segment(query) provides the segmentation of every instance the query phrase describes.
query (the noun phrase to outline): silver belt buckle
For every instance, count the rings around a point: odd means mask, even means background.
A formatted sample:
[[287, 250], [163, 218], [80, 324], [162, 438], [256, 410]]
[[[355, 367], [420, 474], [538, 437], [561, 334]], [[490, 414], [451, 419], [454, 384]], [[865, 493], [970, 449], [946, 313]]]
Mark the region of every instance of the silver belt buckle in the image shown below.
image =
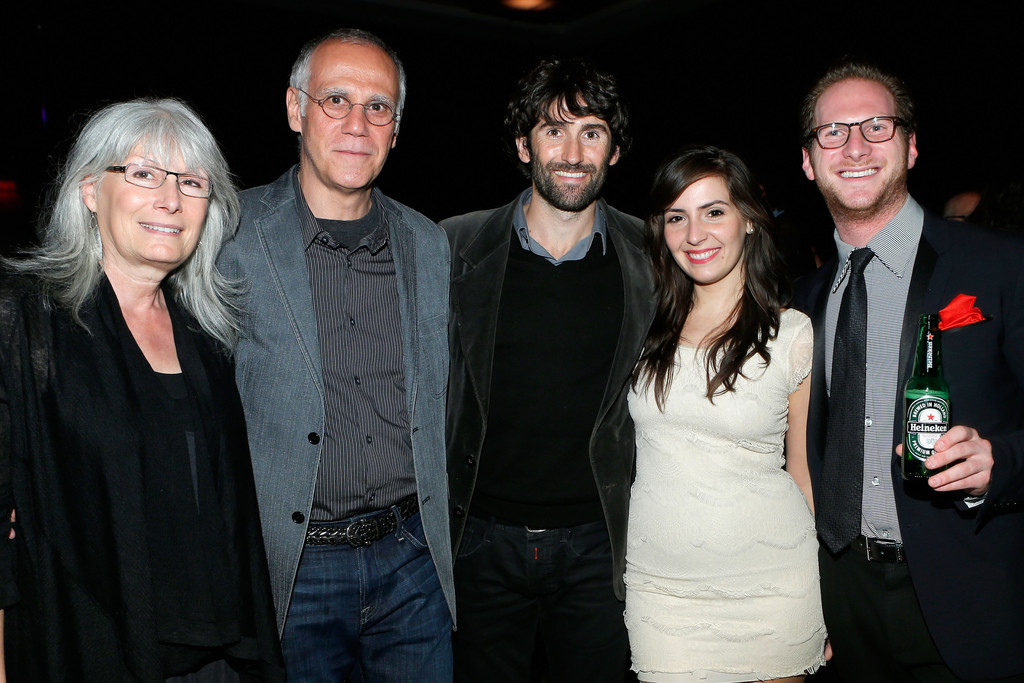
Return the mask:
[[536, 529], [532, 528], [528, 526], [524, 525], [524, 528], [527, 533], [534, 533], [532, 534], [540, 533], [548, 531], [548, 528]]
[[[904, 559], [901, 544], [893, 540], [887, 539], [873, 539], [865, 537], [865, 546], [867, 558], [869, 562], [877, 561], [902, 563]], [[895, 552], [895, 558], [885, 557], [892, 552]], [[876, 551], [876, 556], [872, 557], [872, 546], [874, 546]]]
[[371, 545], [374, 539], [369, 537], [376, 531], [376, 526], [374, 522], [374, 518], [361, 518], [350, 523], [345, 529], [344, 535], [348, 544], [353, 547], [365, 547]]

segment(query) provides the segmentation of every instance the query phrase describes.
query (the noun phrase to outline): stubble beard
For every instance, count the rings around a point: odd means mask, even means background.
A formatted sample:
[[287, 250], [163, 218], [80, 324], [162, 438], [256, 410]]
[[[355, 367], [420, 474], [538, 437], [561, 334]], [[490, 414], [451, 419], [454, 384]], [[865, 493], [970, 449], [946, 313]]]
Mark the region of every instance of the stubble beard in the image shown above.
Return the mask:
[[835, 187], [827, 185], [818, 185], [829, 212], [839, 225], [847, 224], [856, 225], [875, 222], [885, 217], [891, 217], [902, 208], [907, 196], [906, 179], [906, 169], [889, 178], [883, 186], [877, 199], [865, 206], [852, 206], [846, 203], [843, 197]]
[[819, 179], [816, 183], [829, 211], [837, 225], [870, 225], [884, 218], [886, 222], [902, 208], [908, 194], [907, 181], [909, 168], [904, 164], [887, 178], [873, 201], [865, 205], [850, 205], [835, 184], [821, 182], [819, 178], [828, 177], [815, 173]]
[[[573, 165], [551, 162], [545, 166], [534, 163], [531, 164], [531, 179], [536, 190], [545, 201], [558, 210], [569, 212], [579, 212], [585, 209], [598, 198], [604, 183], [608, 168], [607, 163], [599, 167], [588, 164]], [[589, 173], [589, 181], [583, 185], [564, 185], [559, 183], [555, 175], [555, 171], [580, 172]]]

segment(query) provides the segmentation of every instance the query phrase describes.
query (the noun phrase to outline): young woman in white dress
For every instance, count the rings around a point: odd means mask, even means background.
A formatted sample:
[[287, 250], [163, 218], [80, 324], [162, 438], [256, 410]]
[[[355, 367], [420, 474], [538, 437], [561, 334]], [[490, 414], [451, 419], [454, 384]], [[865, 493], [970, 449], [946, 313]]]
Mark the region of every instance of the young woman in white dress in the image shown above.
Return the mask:
[[786, 308], [790, 285], [770, 235], [771, 215], [760, 199], [759, 187], [743, 161], [729, 152], [711, 147], [692, 147], [669, 159], [656, 173], [648, 222], [648, 247], [654, 266], [658, 308], [636, 373], [628, 404], [636, 426], [637, 470], [632, 492], [627, 543], [626, 612], [634, 669], [646, 683], [729, 683], [766, 680], [798, 681], [824, 663], [825, 634], [818, 587], [817, 548], [805, 447], [813, 330], [807, 316]]

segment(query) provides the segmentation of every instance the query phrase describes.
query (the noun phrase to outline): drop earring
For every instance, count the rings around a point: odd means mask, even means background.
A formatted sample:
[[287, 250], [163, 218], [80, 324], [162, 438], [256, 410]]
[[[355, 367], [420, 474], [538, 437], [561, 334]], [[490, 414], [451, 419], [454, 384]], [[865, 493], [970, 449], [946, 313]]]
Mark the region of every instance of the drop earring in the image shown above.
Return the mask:
[[97, 217], [95, 213], [91, 213], [92, 227], [94, 235], [96, 251], [98, 255], [97, 261], [102, 263], [103, 257], [103, 245], [99, 230]]

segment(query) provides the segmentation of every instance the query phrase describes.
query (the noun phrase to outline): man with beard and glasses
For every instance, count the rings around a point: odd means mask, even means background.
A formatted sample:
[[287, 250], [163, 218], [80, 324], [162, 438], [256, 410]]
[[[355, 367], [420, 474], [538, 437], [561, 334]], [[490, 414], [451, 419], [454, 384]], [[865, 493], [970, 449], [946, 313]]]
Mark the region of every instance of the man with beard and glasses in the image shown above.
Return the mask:
[[[1024, 275], [1020, 269], [1024, 242], [1017, 236], [945, 220], [924, 211], [908, 193], [907, 177], [918, 156], [914, 105], [902, 81], [869, 65], [847, 61], [826, 73], [803, 100], [803, 171], [816, 183], [834, 220], [838, 257], [797, 286], [797, 306], [813, 317], [815, 343], [807, 435], [807, 457], [815, 503], [823, 611], [834, 654], [829, 667], [842, 681], [888, 683], [908, 681], [1024, 681], [1024, 592], [1019, 573], [1024, 557]], [[943, 371], [950, 389], [950, 425], [924, 463], [933, 474], [927, 480], [903, 481], [898, 460], [905, 423], [903, 388], [913, 368], [919, 316], [941, 313]], [[959, 316], [949, 315], [959, 301], [967, 299]]]
[[635, 442], [626, 402], [629, 379], [653, 313], [652, 277], [643, 247], [642, 221], [616, 211], [599, 198], [607, 172], [630, 147], [626, 112], [613, 77], [579, 61], [544, 60], [520, 81], [505, 118], [510, 150], [530, 178], [532, 186], [503, 208], [467, 214], [442, 222], [452, 246], [450, 341], [451, 359], [447, 430], [450, 508], [460, 626], [455, 639], [456, 681], [528, 681], [535, 642], [542, 642], [551, 680], [622, 681], [627, 663], [627, 638], [623, 620], [625, 533]]

